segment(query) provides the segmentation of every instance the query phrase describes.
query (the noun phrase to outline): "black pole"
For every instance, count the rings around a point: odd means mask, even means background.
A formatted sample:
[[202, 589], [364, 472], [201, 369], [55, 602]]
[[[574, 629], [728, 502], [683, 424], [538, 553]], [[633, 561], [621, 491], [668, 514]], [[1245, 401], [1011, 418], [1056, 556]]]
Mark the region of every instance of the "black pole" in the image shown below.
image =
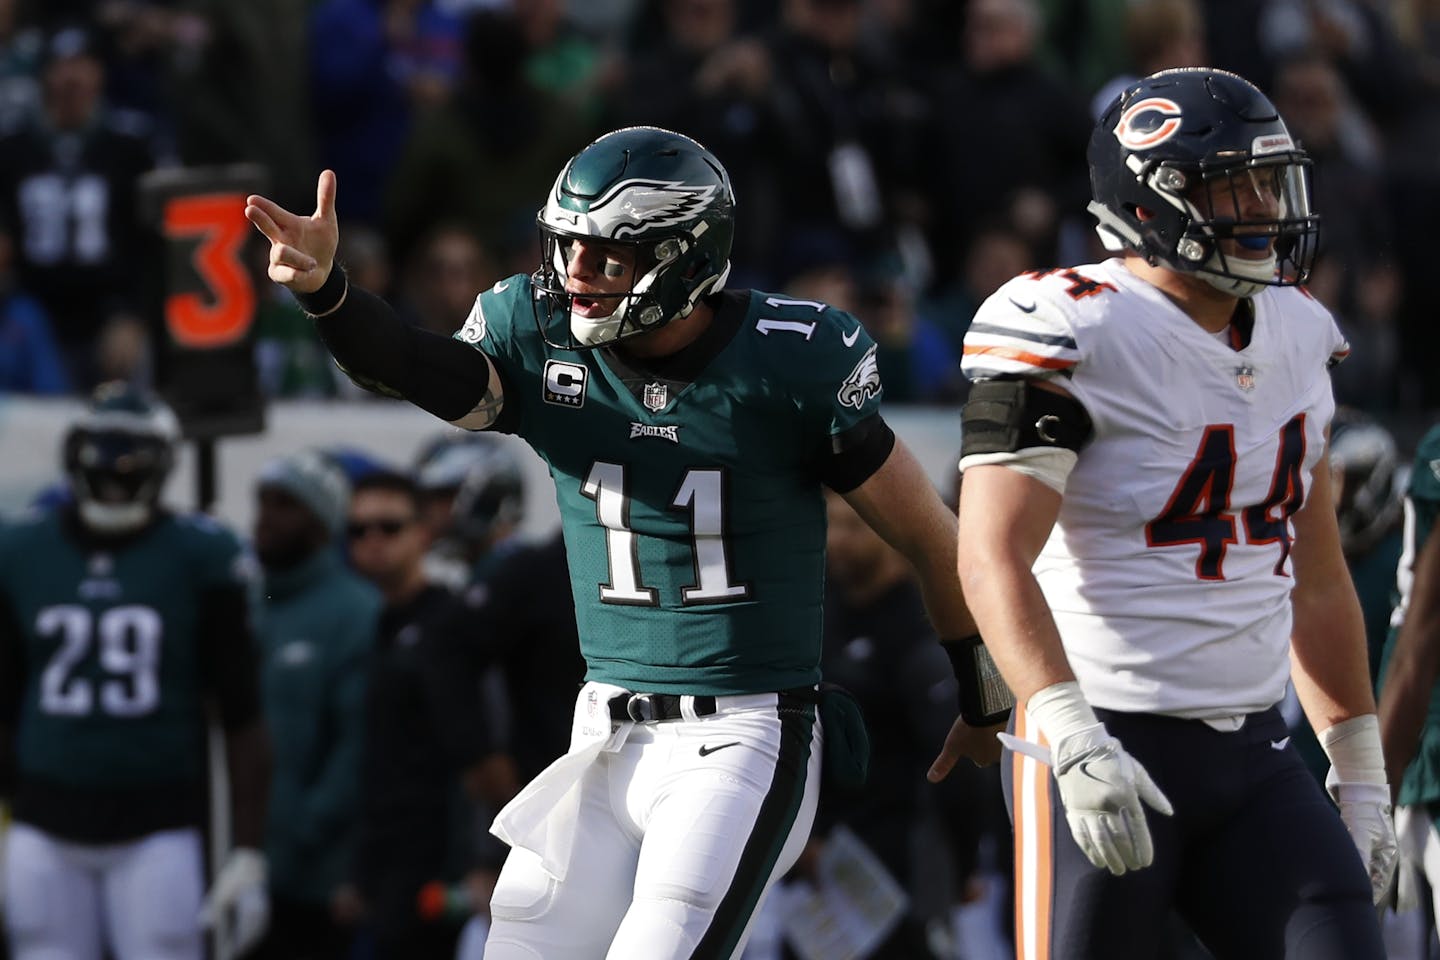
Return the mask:
[[196, 462], [196, 507], [199, 512], [209, 512], [217, 497], [216, 480], [216, 446], [214, 437], [202, 437], [195, 440], [197, 457]]

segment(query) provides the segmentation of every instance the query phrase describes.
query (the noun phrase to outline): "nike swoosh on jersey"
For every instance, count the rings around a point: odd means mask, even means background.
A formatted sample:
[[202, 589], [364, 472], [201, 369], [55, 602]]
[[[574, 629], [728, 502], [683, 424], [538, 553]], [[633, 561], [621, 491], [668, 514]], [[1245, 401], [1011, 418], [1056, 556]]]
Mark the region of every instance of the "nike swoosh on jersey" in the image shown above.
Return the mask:
[[1278, 740], [1270, 741], [1270, 748], [1277, 751], [1283, 751], [1289, 743], [1291, 738], [1288, 736]]
[[1032, 302], [1028, 306], [1019, 302], [1013, 298], [1008, 298], [1012, 304], [1025, 313], [1032, 313], [1037, 309], [1037, 305]]
[[701, 745], [699, 749], [699, 755], [703, 757], [707, 756], [717, 751], [734, 746], [739, 745], [740, 741], [733, 741], [712, 747], [705, 745]]
[[509, 281], [497, 281], [493, 288], [493, 292], [499, 294], [507, 290], [510, 285]]
[[852, 347], [858, 338], [861, 329], [857, 326], [855, 330], [851, 331], [848, 335], [842, 335], [842, 341], [847, 348]]

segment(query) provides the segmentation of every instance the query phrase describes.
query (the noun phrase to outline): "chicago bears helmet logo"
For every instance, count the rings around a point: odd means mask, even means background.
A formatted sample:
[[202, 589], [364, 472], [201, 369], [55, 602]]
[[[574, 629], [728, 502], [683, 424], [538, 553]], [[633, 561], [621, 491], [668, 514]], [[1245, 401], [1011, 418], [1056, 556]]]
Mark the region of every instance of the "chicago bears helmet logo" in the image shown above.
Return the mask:
[[1114, 130], [1114, 134], [1121, 144], [1130, 150], [1141, 151], [1151, 149], [1171, 138], [1179, 131], [1182, 125], [1182, 111], [1178, 104], [1166, 98], [1152, 97], [1134, 103], [1123, 112]]

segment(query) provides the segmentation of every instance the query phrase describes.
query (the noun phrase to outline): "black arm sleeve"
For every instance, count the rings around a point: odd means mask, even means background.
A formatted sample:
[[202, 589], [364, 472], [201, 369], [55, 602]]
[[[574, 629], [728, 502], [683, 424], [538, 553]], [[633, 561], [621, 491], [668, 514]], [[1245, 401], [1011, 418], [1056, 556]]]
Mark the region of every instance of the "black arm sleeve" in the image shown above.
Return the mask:
[[215, 695], [223, 727], [228, 731], [236, 730], [255, 720], [260, 714], [258, 683], [258, 657], [250, 621], [248, 599], [243, 585], [212, 588], [201, 598], [202, 610], [197, 631], [201, 646], [201, 667], [205, 688]]
[[882, 466], [894, 448], [895, 434], [878, 412], [877, 413], [860, 421], [841, 433], [832, 436], [821, 466], [822, 481], [830, 488], [840, 494], [847, 493], [861, 485]]
[[[482, 401], [489, 385], [489, 366], [484, 354], [462, 342], [405, 324], [385, 301], [361, 288], [349, 286], [339, 307], [315, 320], [320, 336], [342, 369], [363, 388], [401, 397], [446, 421], [461, 419]], [[331, 293], [340, 270], [336, 267], [322, 289], [300, 300], [304, 308], [324, 311], [338, 296]]]

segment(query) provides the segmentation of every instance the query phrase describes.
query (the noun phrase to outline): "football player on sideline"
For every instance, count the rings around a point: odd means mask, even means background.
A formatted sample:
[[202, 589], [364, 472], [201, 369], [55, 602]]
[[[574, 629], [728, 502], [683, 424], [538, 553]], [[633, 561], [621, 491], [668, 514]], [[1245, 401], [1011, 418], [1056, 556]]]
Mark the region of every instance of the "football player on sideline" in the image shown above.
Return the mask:
[[[957, 640], [975, 633], [955, 573], [954, 520], [917, 462], [878, 414], [881, 386], [873, 342], [853, 317], [822, 304], [752, 291], [724, 291], [734, 226], [731, 181], [717, 158], [687, 136], [636, 126], [605, 134], [566, 163], [538, 216], [544, 256], [535, 274], [511, 276], [481, 294], [453, 340], [405, 327], [384, 302], [351, 285], [333, 262], [337, 236], [334, 175], [321, 173], [315, 214], [301, 217], [254, 196], [245, 213], [271, 241], [269, 276], [297, 293], [337, 360], [357, 382], [400, 395], [456, 426], [516, 432], [547, 460], [557, 487], [587, 681], [576, 702], [571, 750], [539, 775], [497, 818], [494, 831], [513, 846], [493, 896], [487, 960], [643, 956], [656, 959], [739, 956], [756, 903], [796, 859], [810, 832], [819, 786], [822, 715], [844, 704], [818, 697], [825, 526], [824, 485], [836, 490], [917, 568], [939, 636]], [[936, 767], [947, 771], [961, 754], [994, 756], [984, 733], [957, 720]], [[843, 758], [845, 739], [832, 735], [829, 757]]]
[[[964, 413], [959, 564], [966, 599], [1016, 699], [1004, 773], [1015, 828], [1018, 957], [1142, 958], [1155, 956], [1170, 909], [1177, 909], [1216, 958], [1377, 959], [1384, 953], [1372, 904], [1392, 882], [1396, 850], [1360, 611], [1341, 551], [1324, 447], [1334, 405], [1327, 369], [1349, 350], [1328, 312], [1300, 289], [1315, 255], [1318, 222], [1308, 202], [1308, 161], [1263, 93], [1233, 73], [1197, 68], [1161, 72], [1129, 85], [1102, 115], [1090, 139], [1091, 211], [1113, 260], [1067, 269], [1033, 271], [1009, 281], [983, 304], [965, 338], [964, 369], [975, 383]], [[1279, 710], [1288, 675], [1331, 763], [1328, 799], [1292, 748]]]
[[[73, 502], [9, 525], [0, 536], [0, 787], [14, 772], [13, 823], [5, 859], [6, 928], [14, 960], [64, 957], [79, 960], [201, 960], [204, 925], [221, 925], [236, 956], [243, 953], [263, 934], [268, 915], [265, 857], [260, 852], [269, 769], [268, 745], [260, 717], [251, 611], [255, 598], [255, 563], [234, 535], [205, 516], [174, 516], [158, 505], [180, 433], [173, 413], [157, 399], [123, 383], [98, 386], [91, 407], [67, 432], [63, 460]], [[206, 819], [206, 707], [214, 705], [225, 734], [234, 845], [205, 901], [201, 825]]]

